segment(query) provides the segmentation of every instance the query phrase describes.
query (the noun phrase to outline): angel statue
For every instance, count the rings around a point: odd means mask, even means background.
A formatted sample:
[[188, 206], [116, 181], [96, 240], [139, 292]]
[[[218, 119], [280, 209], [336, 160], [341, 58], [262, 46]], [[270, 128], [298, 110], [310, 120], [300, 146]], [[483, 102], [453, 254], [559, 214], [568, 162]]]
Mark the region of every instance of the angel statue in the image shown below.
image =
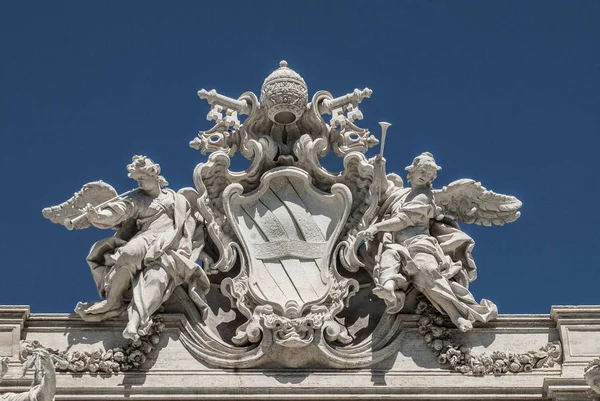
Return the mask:
[[362, 254], [373, 255], [376, 262], [373, 274], [375, 285], [374, 294], [383, 299], [388, 313], [397, 313], [403, 308], [408, 287], [412, 285], [426, 297], [438, 311], [449, 316], [458, 329], [464, 332], [472, 329], [472, 321], [486, 322], [497, 317], [497, 306], [485, 298], [478, 304], [468, 289], [468, 284], [476, 279], [476, 267], [471, 254], [475, 242], [457, 226], [456, 220], [468, 223], [489, 225], [493, 223], [499, 225], [516, 220], [519, 216], [520, 201], [514, 197], [487, 191], [481, 184], [469, 179], [457, 180], [441, 190], [432, 190], [432, 183], [441, 167], [437, 165], [431, 153], [425, 152], [415, 158], [412, 164], [406, 168], [411, 188], [404, 188], [401, 179], [393, 173], [385, 177], [385, 160], [379, 155], [375, 160], [376, 179], [381, 181], [382, 188], [378, 214], [375, 223], [357, 235], [366, 241]]
[[184, 188], [178, 192], [165, 188], [169, 184], [161, 174], [160, 165], [145, 156], [134, 156], [127, 168], [129, 177], [137, 181], [139, 187], [121, 196], [116, 196], [116, 191], [109, 185], [101, 181], [88, 183], [70, 199], [63, 204], [42, 210], [44, 216], [69, 228], [83, 229], [92, 226], [103, 229], [117, 229], [115, 235], [96, 242], [92, 247], [87, 259], [100, 296], [105, 299], [96, 302], [78, 303], [74, 311], [87, 321], [98, 321], [117, 316], [127, 311], [129, 321], [123, 333], [124, 338], [135, 340], [146, 334], [152, 323], [152, 316], [179, 286], [186, 288], [189, 296], [204, 317], [207, 310], [205, 295], [209, 288], [208, 278], [197, 260], [202, 259], [204, 263], [210, 263], [210, 258], [203, 254], [204, 236], [204, 227], [200, 216], [196, 209], [197, 193], [192, 188]]

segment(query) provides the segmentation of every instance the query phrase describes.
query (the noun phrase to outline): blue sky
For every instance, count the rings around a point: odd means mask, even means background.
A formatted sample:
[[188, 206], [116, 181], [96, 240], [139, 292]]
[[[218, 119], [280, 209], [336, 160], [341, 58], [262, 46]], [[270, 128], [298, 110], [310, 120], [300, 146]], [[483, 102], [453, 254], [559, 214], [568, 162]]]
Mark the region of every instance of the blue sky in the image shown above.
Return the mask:
[[134, 182], [126, 177], [126, 165], [134, 154], [145, 154], [159, 162], [173, 189], [192, 185], [192, 169], [207, 158], [187, 146], [197, 131], [212, 127], [205, 117], [210, 107], [195, 95], [200, 88], [214, 89], [233, 98], [248, 90], [258, 93], [265, 77], [284, 59], [304, 77], [311, 95], [322, 88], [337, 96], [368, 86], [375, 93], [360, 106], [366, 118], [358, 124], [379, 135], [378, 121], [391, 121], [386, 150], [389, 170], [401, 173], [417, 154], [430, 150], [442, 168], [435, 183], [438, 187], [465, 176], [481, 181], [488, 189], [517, 196], [523, 201], [522, 218], [505, 227], [463, 227], [477, 242], [474, 252], [480, 278], [470, 287], [476, 297], [494, 300], [502, 313], [549, 313], [552, 304], [599, 304], [598, 286], [600, 282], [598, 154], [600, 131], [600, 2], [511, 1], [405, 2], [396, 1], [212, 2], [64, 2], [3, 2], [0, 6], [0, 168], [3, 188], [0, 206], [2, 210], [0, 304], [28, 304], [34, 312], [70, 312], [77, 302], [98, 299], [85, 258], [92, 243], [112, 233], [95, 229], [71, 232], [42, 218], [41, 209], [65, 201], [86, 182], [103, 179], [121, 192], [133, 188]]

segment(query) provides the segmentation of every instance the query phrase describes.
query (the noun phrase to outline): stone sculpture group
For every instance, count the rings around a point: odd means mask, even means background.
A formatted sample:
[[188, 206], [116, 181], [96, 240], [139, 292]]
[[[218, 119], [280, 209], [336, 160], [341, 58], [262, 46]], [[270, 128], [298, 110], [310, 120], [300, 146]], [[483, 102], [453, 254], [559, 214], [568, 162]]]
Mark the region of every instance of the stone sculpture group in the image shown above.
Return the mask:
[[[127, 314], [128, 321], [122, 335], [135, 343], [148, 336], [154, 324], [153, 317], [167, 301], [173, 301], [189, 320], [181, 339], [193, 356], [215, 366], [245, 368], [271, 363], [287, 366], [317, 365], [348, 368], [374, 365], [397, 351], [398, 332], [403, 313], [415, 313], [416, 304], [425, 302], [463, 332], [471, 330], [475, 321], [486, 322], [497, 317], [497, 308], [490, 300], [475, 301], [467, 286], [476, 278], [476, 267], [471, 252], [475, 242], [459, 228], [458, 222], [498, 226], [518, 219], [521, 202], [513, 196], [496, 194], [472, 179], [462, 179], [436, 190], [432, 184], [440, 168], [430, 153], [421, 153], [407, 168], [408, 188], [399, 175], [387, 172], [383, 154], [367, 159], [364, 153], [379, 142], [369, 131], [354, 124], [363, 117], [358, 105], [373, 93], [367, 87], [336, 98], [326, 91], [316, 92], [309, 103], [306, 82], [283, 62], [263, 83], [260, 98], [248, 91], [235, 100], [212, 91], [199, 90], [198, 95], [212, 106], [207, 118], [216, 124], [193, 140], [189, 145], [209, 157], [193, 170], [194, 187], [170, 191], [157, 163], [145, 156], [134, 156], [127, 169], [138, 188], [121, 195], [103, 181], [89, 182], [67, 202], [43, 210], [45, 217], [70, 229], [100, 228], [117, 230], [115, 234], [94, 244], [87, 258], [101, 301], [79, 303], [75, 310], [86, 321], [100, 321]], [[352, 324], [338, 316], [351, 307], [351, 297], [366, 290], [384, 301], [372, 300], [373, 308], [383, 310], [369, 336], [357, 336]], [[213, 326], [221, 317], [209, 308], [214, 290], [227, 297], [242, 318], [233, 335], [226, 339]], [[318, 160], [329, 154], [343, 158], [343, 171], [330, 173]], [[245, 171], [229, 171], [231, 158], [239, 153], [252, 163]], [[451, 342], [441, 343], [439, 353], [455, 347]], [[279, 349], [277, 361], [267, 353], [270, 349]], [[307, 352], [286, 355], [299, 347]], [[323, 115], [332, 115], [327, 123]]]

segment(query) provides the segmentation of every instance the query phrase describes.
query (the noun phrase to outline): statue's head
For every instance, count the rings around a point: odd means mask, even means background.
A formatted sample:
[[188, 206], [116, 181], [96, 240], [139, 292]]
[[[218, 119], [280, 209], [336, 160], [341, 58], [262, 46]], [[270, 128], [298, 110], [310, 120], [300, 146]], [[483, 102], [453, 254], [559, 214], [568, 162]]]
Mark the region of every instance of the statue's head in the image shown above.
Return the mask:
[[414, 158], [413, 163], [404, 169], [408, 172], [407, 179], [413, 185], [423, 185], [430, 184], [437, 176], [437, 171], [442, 169], [437, 165], [432, 154], [428, 152], [425, 152]]
[[136, 155], [132, 159], [132, 163], [127, 166], [128, 174], [129, 177], [137, 181], [142, 189], [144, 189], [145, 182], [156, 182], [160, 188], [168, 185], [168, 183], [164, 177], [160, 175], [161, 169], [159, 164], [155, 163], [148, 157]]

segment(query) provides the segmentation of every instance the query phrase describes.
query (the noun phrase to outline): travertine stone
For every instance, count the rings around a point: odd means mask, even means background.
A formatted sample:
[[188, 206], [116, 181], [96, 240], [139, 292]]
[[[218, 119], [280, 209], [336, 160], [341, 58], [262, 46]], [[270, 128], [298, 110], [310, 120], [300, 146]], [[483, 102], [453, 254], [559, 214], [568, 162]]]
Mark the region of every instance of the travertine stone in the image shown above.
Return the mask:
[[599, 390], [600, 376], [598, 366], [595, 362], [600, 354], [600, 306], [552, 306], [551, 317], [556, 321], [563, 345], [564, 355], [563, 371], [567, 372], [571, 375], [581, 374], [581, 379], [578, 385], [587, 390], [584, 397], [581, 392], [577, 398], [576, 394], [571, 398], [563, 398], [566, 399], [600, 399]]
[[[358, 239], [370, 242], [365, 245], [366, 253], [371, 253], [374, 270], [373, 276], [375, 284], [374, 293], [385, 301], [388, 313], [397, 313], [403, 309], [407, 290], [412, 283], [439, 311], [443, 311], [462, 332], [471, 330], [473, 321], [489, 321], [497, 317], [497, 308], [491, 301], [483, 300], [478, 304], [468, 290], [468, 284], [476, 278], [476, 270], [470, 251], [474, 245], [473, 241], [459, 229], [456, 220], [480, 223], [484, 220], [500, 225], [514, 220], [519, 217], [520, 201], [513, 197], [495, 194], [470, 180], [455, 182], [437, 193], [432, 190], [432, 183], [441, 167], [436, 164], [432, 155], [426, 152], [416, 157], [411, 165], [406, 168], [411, 188], [402, 188], [386, 180], [382, 172], [376, 179], [383, 182], [380, 201], [382, 205], [377, 222], [357, 234]], [[375, 159], [375, 171], [384, 171], [383, 158], [379, 157]], [[463, 213], [466, 204], [470, 212]]]
[[[26, 391], [17, 393], [5, 393], [0, 396], [0, 400], [15, 401], [53, 401], [56, 391], [56, 377], [54, 363], [60, 360], [47, 350], [40, 347], [33, 347], [28, 344], [21, 343], [21, 358], [24, 363], [23, 372], [23, 376], [33, 365], [34, 369], [34, 377], [30, 389]], [[9, 358], [5, 357], [0, 358], [1, 367], [0, 380], [8, 373]]]
[[160, 175], [161, 167], [145, 156], [134, 156], [127, 168], [129, 177], [137, 181], [139, 187], [119, 196], [110, 185], [101, 181], [88, 183], [70, 199], [59, 205], [42, 210], [45, 217], [70, 229], [75, 228], [81, 229], [93, 226], [103, 229], [119, 229], [115, 235], [99, 241], [93, 245], [87, 259], [100, 296], [105, 299], [97, 302], [79, 303], [74, 310], [86, 321], [99, 321], [116, 317], [126, 312], [130, 318], [122, 336], [136, 342], [141, 337], [148, 336], [153, 325], [152, 316], [173, 293], [176, 289], [187, 288], [189, 297], [196, 305], [201, 314], [205, 317], [207, 306], [203, 298], [210, 285], [203, 269], [195, 262], [199, 259], [206, 260], [207, 256], [201, 255], [204, 244], [204, 226], [195, 208], [197, 194], [191, 187], [177, 192], [164, 188], [169, 183]]
[[[527, 399], [550, 400], [586, 400], [590, 388], [583, 379], [582, 370], [574, 371], [559, 366], [537, 369], [529, 373], [477, 376], [459, 374], [439, 367], [435, 357], [423, 340], [418, 328], [420, 315], [403, 315], [402, 339], [394, 356], [370, 368], [348, 370], [332, 369], [267, 367], [249, 370], [227, 369], [216, 369], [192, 357], [181, 341], [186, 320], [182, 314], [163, 314], [164, 331], [159, 344], [138, 369], [110, 374], [85, 372], [78, 374], [57, 371], [57, 400], [115, 400], [119, 399], [208, 400], [212, 399], [243, 400], [287, 399], [296, 400], [346, 399], [433, 400], [523, 400]], [[563, 340], [554, 320], [547, 315], [501, 315], [494, 321], [486, 324], [476, 323], [472, 331], [464, 334], [453, 328], [449, 321], [444, 321], [444, 327], [450, 330], [457, 341], [471, 345], [473, 352], [491, 354], [496, 351], [521, 353], [538, 348], [549, 341]], [[100, 349], [105, 350], [126, 345], [120, 333], [126, 321], [121, 319], [95, 323], [85, 322], [73, 315], [32, 314], [26, 321], [23, 337], [27, 342], [39, 341], [42, 345], [61, 350], [85, 352]], [[20, 364], [17, 357], [16, 365], [0, 384], [0, 393], [25, 391], [31, 382], [31, 374], [20, 380]], [[13, 346], [19, 347], [18, 340]]]
[[16, 358], [19, 354], [19, 344], [26, 319], [29, 317], [29, 306], [23, 306], [18, 305], [14, 306], [5, 306], [0, 309], [0, 357]]
[[551, 316], [557, 323], [557, 327], [560, 331], [563, 339], [563, 345], [566, 364], [577, 364], [585, 366], [593, 359], [600, 355], [600, 306], [553, 306], [551, 312]]
[[[202, 89], [197, 94], [211, 105], [207, 117], [214, 125], [189, 143], [207, 157], [192, 172], [195, 189], [169, 190], [160, 166], [145, 156], [135, 156], [126, 168], [139, 187], [120, 195], [104, 181], [90, 182], [65, 203], [42, 210], [45, 217], [68, 228], [117, 228], [116, 235], [96, 242], [87, 258], [102, 301], [77, 304], [78, 316], [27, 315], [27, 309], [4, 309], [8, 322], [0, 321], [0, 349], [15, 365], [16, 344], [20, 338], [57, 357], [59, 399], [119, 398], [170, 399], [369, 399], [568, 399], [588, 389], [581, 371], [600, 351], [600, 307], [555, 307], [549, 316], [499, 316], [496, 305], [487, 299], [476, 301], [468, 288], [478, 272], [471, 252], [475, 243], [458, 224], [501, 225], [518, 220], [522, 203], [513, 196], [494, 193], [472, 179], [459, 179], [437, 190], [432, 184], [440, 168], [431, 153], [422, 153], [406, 168], [408, 187], [399, 175], [387, 171], [383, 153], [388, 123], [382, 122], [381, 152], [369, 160], [364, 154], [379, 142], [369, 131], [354, 124], [364, 117], [358, 105], [374, 93], [368, 88], [337, 97], [319, 90], [310, 98], [305, 80], [284, 62], [265, 79], [259, 99], [252, 91], [233, 98]], [[329, 154], [343, 158], [343, 171], [331, 173], [319, 161]], [[231, 158], [239, 153], [251, 163], [244, 171], [230, 171]], [[164, 330], [156, 330], [158, 322], [164, 321]]]
[[260, 102], [265, 109], [269, 118], [272, 122], [284, 125], [288, 125], [293, 123], [298, 120], [307, 109], [308, 99], [308, 90], [305, 82], [303, 78], [289, 67], [286, 61], [280, 61], [280, 68], [271, 73], [265, 80], [261, 89]]

